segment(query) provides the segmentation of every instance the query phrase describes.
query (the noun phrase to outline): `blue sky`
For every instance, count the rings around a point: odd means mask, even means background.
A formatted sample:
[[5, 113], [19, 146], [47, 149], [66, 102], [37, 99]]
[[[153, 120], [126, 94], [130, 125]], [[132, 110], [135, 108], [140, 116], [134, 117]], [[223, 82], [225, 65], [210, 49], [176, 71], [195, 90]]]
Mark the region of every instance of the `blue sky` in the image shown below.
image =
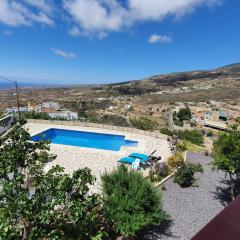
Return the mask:
[[22, 81], [71, 84], [107, 83], [139, 79], [156, 74], [199, 69], [209, 69], [240, 61], [240, 1], [234, 0], [103, 0], [0, 0], [0, 75]]

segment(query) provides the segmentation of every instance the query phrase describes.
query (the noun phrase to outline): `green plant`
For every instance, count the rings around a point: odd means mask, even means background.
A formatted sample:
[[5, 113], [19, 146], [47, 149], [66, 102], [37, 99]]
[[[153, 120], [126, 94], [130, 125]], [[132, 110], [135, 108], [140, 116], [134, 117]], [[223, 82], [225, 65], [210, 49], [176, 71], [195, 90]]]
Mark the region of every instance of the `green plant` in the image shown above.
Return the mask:
[[117, 234], [121, 234], [125, 237], [134, 237], [145, 227], [163, 222], [166, 218], [166, 214], [162, 211], [161, 198], [161, 193], [151, 185], [152, 184], [139, 173], [128, 169], [124, 165], [120, 165], [116, 170], [110, 173], [106, 173], [102, 176], [102, 180], [104, 203], [104, 207], [106, 218]]
[[174, 135], [173, 131], [172, 131], [167, 128], [161, 128], [160, 131], [160, 133], [170, 136], [173, 136]]
[[102, 115], [98, 120], [98, 123], [105, 124], [115, 125], [116, 126], [129, 127], [130, 125], [127, 119], [119, 115], [111, 114], [106, 114]]
[[142, 117], [138, 117], [140, 118], [131, 118], [130, 120], [130, 124], [131, 122], [132, 126], [138, 129], [149, 131], [152, 131], [158, 128], [159, 126], [157, 122], [152, 120], [148, 118]]
[[183, 155], [181, 152], [179, 152], [174, 155], [169, 157], [167, 161], [168, 165], [173, 168], [176, 168], [184, 164], [184, 160]]
[[190, 163], [188, 165], [192, 170], [194, 173], [200, 172], [198, 173], [203, 173], [203, 169], [201, 164], [200, 163], [196, 164]]
[[157, 163], [154, 165], [155, 166], [151, 168], [149, 172], [149, 178], [151, 182], [158, 182], [160, 181], [169, 175], [171, 171], [170, 170], [168, 165], [164, 163]]
[[21, 118], [26, 119], [37, 119], [50, 120], [51, 118], [47, 113], [39, 112], [31, 111], [33, 112], [26, 112], [21, 114]]
[[189, 121], [191, 119], [192, 115], [192, 114], [189, 108], [183, 108], [182, 110], [181, 108], [177, 114], [177, 116], [178, 120], [182, 122], [182, 121], [187, 120]]
[[214, 159], [213, 163], [214, 169], [221, 170], [227, 173], [230, 180], [229, 183], [231, 191], [231, 197], [234, 198], [238, 195], [240, 188], [239, 190], [240, 170], [240, 124], [233, 126], [225, 132], [221, 133], [220, 133], [219, 137], [214, 143], [213, 153]]
[[170, 136], [174, 136], [174, 135], [178, 137], [178, 138], [182, 140], [186, 140], [194, 144], [201, 146], [203, 143], [203, 133], [197, 130], [190, 130], [180, 131], [182, 130], [176, 131], [174, 130], [172, 131], [166, 128], [164, 128], [160, 130], [161, 133]]
[[183, 140], [179, 143], [178, 143], [177, 147], [178, 151], [183, 151], [181, 152], [188, 150], [188, 151], [197, 152], [204, 152], [204, 148], [200, 146], [194, 144], [189, 141], [185, 140]]
[[81, 169], [73, 173], [71, 176], [63, 173], [64, 169], [58, 165], [45, 172], [44, 167], [46, 163], [55, 159], [54, 155], [49, 154], [49, 145], [45, 142], [31, 142], [29, 134], [17, 124], [5, 137], [0, 139], [0, 180], [1, 184], [0, 199], [0, 239], [85, 239], [93, 239], [104, 233], [101, 229], [102, 225], [101, 204], [99, 195], [89, 193], [89, 186], [93, 183], [95, 179], [91, 174], [89, 169]]
[[200, 145], [200, 147], [203, 143], [203, 135], [200, 131], [196, 130], [191, 130], [193, 131], [187, 130], [183, 131], [179, 131], [175, 134], [181, 139], [187, 140], [197, 145]]
[[194, 172], [192, 168], [189, 165], [185, 164], [180, 167], [175, 175], [174, 180], [174, 182], [180, 185], [181, 187], [186, 188], [192, 186], [195, 181], [194, 176]]

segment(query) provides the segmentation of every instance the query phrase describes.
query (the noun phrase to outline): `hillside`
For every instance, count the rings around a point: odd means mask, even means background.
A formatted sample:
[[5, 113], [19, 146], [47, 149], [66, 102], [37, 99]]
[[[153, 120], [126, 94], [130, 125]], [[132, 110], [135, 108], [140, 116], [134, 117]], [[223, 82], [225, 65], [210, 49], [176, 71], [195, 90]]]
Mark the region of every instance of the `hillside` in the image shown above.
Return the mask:
[[240, 63], [225, 66], [217, 69], [205, 71], [197, 71], [183, 72], [167, 74], [153, 76], [142, 80], [132, 81], [127, 82], [123, 83], [109, 85], [110, 88], [120, 94], [130, 94], [130, 95], [147, 93], [156, 92], [164, 90], [171, 88], [175, 88], [188, 87], [199, 85], [205, 85], [205, 88], [210, 88], [215, 86], [220, 87], [239, 87], [240, 79]]
[[[139, 101], [143, 103], [162, 103], [182, 101], [197, 101], [195, 102], [213, 100], [238, 100], [240, 95], [240, 64], [233, 64], [207, 71], [194, 71], [166, 74], [153, 76], [145, 79], [112, 84], [84, 86], [68, 86], [41, 88], [36, 87], [28, 88], [21, 86], [20, 100], [22, 105], [26, 105], [29, 99], [39, 103], [43, 101], [54, 100], [61, 102], [65, 105], [70, 105], [74, 102], [91, 101], [95, 103], [96, 99], [118, 97], [125, 98], [138, 96]], [[9, 90], [4, 89], [0, 91], [0, 110], [15, 105], [15, 97], [13, 89]]]

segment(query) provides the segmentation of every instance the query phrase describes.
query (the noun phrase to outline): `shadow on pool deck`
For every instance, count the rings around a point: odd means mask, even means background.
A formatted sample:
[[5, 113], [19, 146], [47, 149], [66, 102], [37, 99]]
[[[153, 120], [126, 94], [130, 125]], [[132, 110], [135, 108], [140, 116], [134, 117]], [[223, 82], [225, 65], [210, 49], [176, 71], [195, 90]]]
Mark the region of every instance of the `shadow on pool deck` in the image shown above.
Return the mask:
[[200, 163], [203, 168], [203, 173], [199, 173], [195, 174], [198, 187], [181, 188], [177, 184], [173, 182], [173, 177], [164, 184], [165, 190], [163, 192], [163, 208], [170, 217], [171, 221], [162, 226], [155, 228], [153, 228], [146, 233], [142, 239], [160, 240], [173, 240], [177, 239], [186, 240], [190, 239], [226, 206], [229, 200], [227, 197], [227, 189], [224, 172], [218, 171], [212, 171], [212, 167], [211, 163], [213, 159], [202, 154], [196, 153], [187, 153], [187, 162]]

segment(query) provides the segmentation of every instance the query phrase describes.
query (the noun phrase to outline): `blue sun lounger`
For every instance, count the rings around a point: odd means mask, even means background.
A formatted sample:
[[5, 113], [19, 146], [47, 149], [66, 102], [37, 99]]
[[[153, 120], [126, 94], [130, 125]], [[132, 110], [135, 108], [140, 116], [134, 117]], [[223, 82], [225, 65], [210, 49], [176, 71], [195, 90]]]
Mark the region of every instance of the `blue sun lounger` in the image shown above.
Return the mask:
[[[132, 157], [125, 157], [121, 158], [118, 162], [127, 164], [131, 164], [135, 162], [136, 158]], [[146, 160], [144, 160], [140, 159], [140, 163], [144, 163]]]
[[149, 156], [145, 155], [147, 154], [135, 153], [133, 153], [129, 155], [129, 157], [134, 158], [141, 159], [139, 160], [145, 161], [149, 160]]
[[145, 154], [138, 153], [134, 152], [136, 153], [132, 153], [127, 157], [122, 158], [117, 162], [128, 164], [132, 164], [136, 159], [140, 159], [140, 164], [143, 163], [147, 163], [151, 156], [152, 155], [156, 152], [156, 150], [152, 152], [149, 156]]

